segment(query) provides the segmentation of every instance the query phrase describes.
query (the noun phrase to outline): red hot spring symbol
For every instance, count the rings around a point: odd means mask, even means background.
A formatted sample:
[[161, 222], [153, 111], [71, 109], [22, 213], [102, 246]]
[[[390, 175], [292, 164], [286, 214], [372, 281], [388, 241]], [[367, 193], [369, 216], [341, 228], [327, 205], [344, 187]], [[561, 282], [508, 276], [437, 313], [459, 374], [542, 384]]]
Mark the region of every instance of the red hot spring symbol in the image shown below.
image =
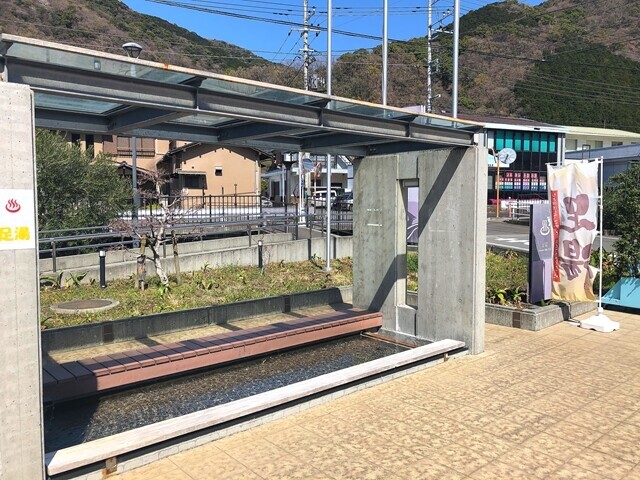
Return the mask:
[[21, 209], [21, 205], [14, 199], [9, 199], [5, 207], [6, 210], [11, 213], [15, 213], [19, 211]]

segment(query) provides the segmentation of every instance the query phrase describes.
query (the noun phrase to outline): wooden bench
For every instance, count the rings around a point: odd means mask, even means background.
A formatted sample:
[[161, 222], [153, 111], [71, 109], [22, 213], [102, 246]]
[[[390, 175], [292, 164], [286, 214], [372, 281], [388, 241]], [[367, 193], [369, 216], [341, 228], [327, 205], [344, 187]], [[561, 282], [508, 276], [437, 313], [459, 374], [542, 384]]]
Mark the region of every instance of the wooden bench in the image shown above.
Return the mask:
[[377, 328], [382, 325], [382, 313], [352, 308], [312, 317], [308, 317], [193, 339], [124, 351], [75, 361], [60, 363], [46, 362], [43, 369], [44, 401], [59, 401], [78, 397], [154, 379], [251, 357], [288, 348]]

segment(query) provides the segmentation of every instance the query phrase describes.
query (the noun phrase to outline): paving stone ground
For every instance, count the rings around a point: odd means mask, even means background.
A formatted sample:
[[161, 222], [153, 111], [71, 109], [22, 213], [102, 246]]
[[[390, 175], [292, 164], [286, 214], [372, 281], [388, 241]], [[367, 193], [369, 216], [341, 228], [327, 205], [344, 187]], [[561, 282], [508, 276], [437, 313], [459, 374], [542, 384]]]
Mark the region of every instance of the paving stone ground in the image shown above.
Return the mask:
[[640, 315], [606, 311], [607, 316], [621, 323], [622, 329], [609, 335], [583, 330], [567, 322], [536, 332], [486, 325], [486, 351], [480, 355], [459, 358], [426, 370], [356, 393], [303, 412], [161, 460], [119, 476], [120, 480], [333, 479], [501, 479], [640, 479]]

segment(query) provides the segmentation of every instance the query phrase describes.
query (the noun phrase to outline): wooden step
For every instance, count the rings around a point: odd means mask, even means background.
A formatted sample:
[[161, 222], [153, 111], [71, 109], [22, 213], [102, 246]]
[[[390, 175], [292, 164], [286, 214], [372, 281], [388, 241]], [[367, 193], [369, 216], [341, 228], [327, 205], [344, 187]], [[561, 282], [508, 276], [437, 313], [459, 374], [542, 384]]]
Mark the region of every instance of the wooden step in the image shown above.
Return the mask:
[[59, 364], [51, 361], [44, 364], [44, 401], [59, 401], [75, 398], [146, 381], [252, 357], [288, 348], [381, 327], [382, 313], [351, 308], [317, 316], [303, 318], [203, 337], [131, 350]]

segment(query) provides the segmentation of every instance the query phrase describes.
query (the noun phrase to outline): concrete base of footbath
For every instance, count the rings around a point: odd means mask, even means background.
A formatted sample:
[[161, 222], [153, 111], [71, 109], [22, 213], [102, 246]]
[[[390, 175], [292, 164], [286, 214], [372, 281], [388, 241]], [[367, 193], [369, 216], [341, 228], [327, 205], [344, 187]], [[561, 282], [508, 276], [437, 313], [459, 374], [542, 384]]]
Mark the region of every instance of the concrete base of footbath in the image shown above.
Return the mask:
[[60, 401], [89, 395], [142, 382], [209, 367], [311, 343], [380, 327], [382, 323], [382, 313], [352, 308], [313, 317], [308, 317], [173, 343], [166, 344], [59, 364], [51, 362], [44, 363], [43, 382], [44, 401]]
[[46, 454], [47, 474], [52, 478], [94, 480], [101, 479], [111, 473], [122, 473], [171, 455], [262, 424], [362, 389], [432, 366], [452, 357], [466, 354], [465, 343], [447, 339], [324, 375], [243, 399], [197, 412]]

